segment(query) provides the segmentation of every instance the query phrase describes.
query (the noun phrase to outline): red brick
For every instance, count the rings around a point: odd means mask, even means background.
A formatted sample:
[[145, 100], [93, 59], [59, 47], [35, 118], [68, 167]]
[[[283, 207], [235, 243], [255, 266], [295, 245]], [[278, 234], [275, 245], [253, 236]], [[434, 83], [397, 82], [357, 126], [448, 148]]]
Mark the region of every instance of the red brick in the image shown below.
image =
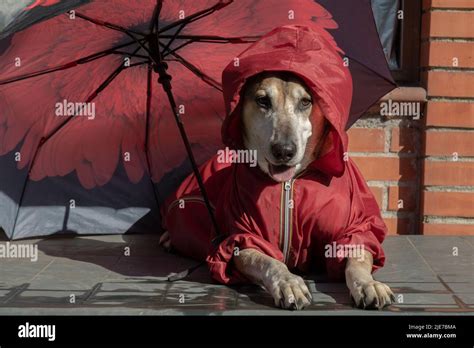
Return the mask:
[[445, 216], [466, 217], [470, 217], [474, 216], [474, 193], [468, 192], [441, 192], [425, 191], [423, 195], [423, 215]]
[[[415, 192], [414, 188], [410, 187], [404, 187], [390, 186], [388, 192], [389, 192], [388, 205], [388, 210], [403, 211], [414, 211], [416, 207], [416, 201]], [[398, 203], [399, 199], [403, 201], [403, 208], [398, 208]]]
[[454, 9], [463, 8], [474, 8], [474, 2], [471, 0], [431, 0], [431, 4], [430, 4], [432, 8], [456, 8]]
[[428, 96], [461, 97], [469, 98], [474, 96], [474, 74], [470, 73], [458, 72], [434, 71], [430, 71], [426, 74], [424, 74], [427, 79], [427, 88]]
[[353, 128], [348, 131], [349, 139], [349, 152], [384, 152], [384, 131], [381, 129], [359, 128]]
[[375, 157], [351, 157], [357, 165], [366, 180], [380, 180], [407, 181], [414, 180], [416, 176], [416, 165], [414, 159], [401, 158]]
[[[422, 43], [422, 58], [423, 66], [457, 68], [470, 68], [474, 67], [474, 42], [455, 42], [433, 41]], [[455, 63], [454, 58], [457, 58], [457, 66], [453, 65]]]
[[434, 102], [430, 101], [427, 106], [426, 113], [426, 121], [428, 126], [453, 127], [457, 127], [474, 128], [474, 103], [456, 102]]
[[472, 24], [474, 21], [474, 12], [468, 11], [433, 11], [423, 14], [423, 19], [424, 23], [422, 33], [423, 37], [454, 38], [472, 38], [473, 36]]
[[422, 234], [427, 235], [474, 235], [474, 225], [464, 224], [441, 224], [423, 223]]
[[428, 161], [424, 161], [424, 184], [427, 185], [452, 186], [456, 185], [461, 186], [470, 186], [474, 185], [474, 162], [464, 162]]
[[403, 235], [410, 234], [410, 220], [405, 218], [385, 218], [383, 219], [388, 229], [388, 234], [391, 235]]
[[429, 12], [422, 14], [421, 33], [421, 37], [424, 38], [429, 38], [430, 36], [431, 18], [430, 12]]
[[369, 187], [376, 200], [379, 207], [380, 208], [382, 208], [383, 194], [383, 189], [380, 187], [376, 187], [370, 186], [372, 187]]
[[446, 132], [440, 131], [427, 131], [425, 135], [426, 139], [425, 141], [426, 155], [443, 155], [452, 156], [456, 152], [460, 156], [474, 156], [474, 132], [460, 131], [450, 131]]
[[416, 130], [412, 128], [408, 128], [404, 127], [405, 128], [392, 128], [391, 138], [390, 151], [400, 153], [411, 153], [415, 152], [416, 134]]

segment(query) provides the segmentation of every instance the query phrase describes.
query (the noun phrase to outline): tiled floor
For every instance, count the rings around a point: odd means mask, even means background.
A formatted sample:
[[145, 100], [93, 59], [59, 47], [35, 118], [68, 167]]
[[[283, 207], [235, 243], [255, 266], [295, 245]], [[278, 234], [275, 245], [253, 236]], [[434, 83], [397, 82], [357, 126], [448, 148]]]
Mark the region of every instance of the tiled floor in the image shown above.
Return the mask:
[[38, 245], [39, 255], [37, 263], [26, 259], [0, 259], [0, 314], [129, 314], [138, 315], [161, 314], [206, 314], [221, 315], [225, 314], [320, 315], [367, 315], [458, 314], [474, 315], [474, 236], [451, 237], [408, 236], [387, 238], [384, 245], [388, 260], [386, 266], [376, 274], [376, 278], [389, 284], [396, 294], [398, 303], [382, 311], [364, 311], [353, 308], [344, 283], [330, 283], [322, 276], [306, 276], [313, 295], [312, 307], [300, 312], [289, 312], [273, 308], [272, 299], [256, 286], [243, 286], [231, 288], [212, 283], [204, 267], [193, 273], [189, 279], [173, 283], [166, 282], [168, 273], [183, 270], [196, 262], [166, 253], [157, 244], [157, 236], [101, 236], [74, 238], [53, 238], [42, 240], [17, 241], [13, 243], [33, 243]]

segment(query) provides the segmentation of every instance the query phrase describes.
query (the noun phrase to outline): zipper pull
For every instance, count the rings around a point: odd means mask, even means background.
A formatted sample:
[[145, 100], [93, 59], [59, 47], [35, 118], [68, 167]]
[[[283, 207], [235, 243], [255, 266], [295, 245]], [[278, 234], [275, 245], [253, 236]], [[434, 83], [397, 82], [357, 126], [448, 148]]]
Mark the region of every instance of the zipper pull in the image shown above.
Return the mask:
[[289, 191], [291, 188], [291, 180], [286, 182], [285, 181], [284, 187], [285, 191]]

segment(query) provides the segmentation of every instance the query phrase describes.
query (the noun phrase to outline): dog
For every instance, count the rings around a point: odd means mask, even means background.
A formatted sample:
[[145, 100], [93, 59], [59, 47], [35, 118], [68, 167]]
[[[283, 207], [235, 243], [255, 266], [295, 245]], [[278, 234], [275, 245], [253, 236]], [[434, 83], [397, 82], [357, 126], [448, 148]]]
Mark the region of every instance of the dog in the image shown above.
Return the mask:
[[[258, 168], [276, 182], [283, 182], [294, 178], [305, 171], [307, 167], [331, 143], [326, 141], [327, 135], [327, 122], [319, 105], [314, 102], [310, 90], [301, 79], [290, 73], [265, 72], [258, 75], [247, 82], [244, 88], [242, 114], [242, 136], [246, 150], [256, 150]], [[240, 251], [238, 257], [234, 257], [234, 264], [238, 271], [254, 283], [260, 285], [273, 297], [275, 305], [285, 309], [299, 310], [308, 306], [312, 299], [308, 286], [300, 276], [292, 273], [285, 264], [255, 249], [249, 248]], [[357, 307], [366, 309], [373, 308], [381, 309], [395, 302], [395, 297], [389, 286], [374, 279], [372, 275], [373, 258], [371, 253], [364, 250], [362, 255], [347, 258], [345, 269], [345, 280], [349, 291]], [[169, 250], [171, 246], [169, 233], [164, 233], [160, 239], [160, 244]]]

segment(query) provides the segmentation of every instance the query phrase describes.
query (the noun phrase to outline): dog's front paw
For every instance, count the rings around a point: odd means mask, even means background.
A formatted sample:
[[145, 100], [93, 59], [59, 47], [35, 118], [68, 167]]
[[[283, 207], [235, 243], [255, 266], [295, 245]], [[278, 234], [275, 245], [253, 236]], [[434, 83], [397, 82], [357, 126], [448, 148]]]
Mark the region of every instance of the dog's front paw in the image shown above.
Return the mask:
[[273, 298], [276, 306], [286, 309], [295, 310], [300, 310], [308, 306], [312, 300], [311, 294], [307, 286], [302, 278], [287, 271], [282, 274], [273, 276], [270, 282], [266, 287]]
[[363, 283], [359, 283], [354, 286], [351, 292], [352, 297], [357, 307], [363, 309], [381, 309], [395, 302], [395, 296], [389, 286], [385, 284], [378, 281], [373, 280]]

